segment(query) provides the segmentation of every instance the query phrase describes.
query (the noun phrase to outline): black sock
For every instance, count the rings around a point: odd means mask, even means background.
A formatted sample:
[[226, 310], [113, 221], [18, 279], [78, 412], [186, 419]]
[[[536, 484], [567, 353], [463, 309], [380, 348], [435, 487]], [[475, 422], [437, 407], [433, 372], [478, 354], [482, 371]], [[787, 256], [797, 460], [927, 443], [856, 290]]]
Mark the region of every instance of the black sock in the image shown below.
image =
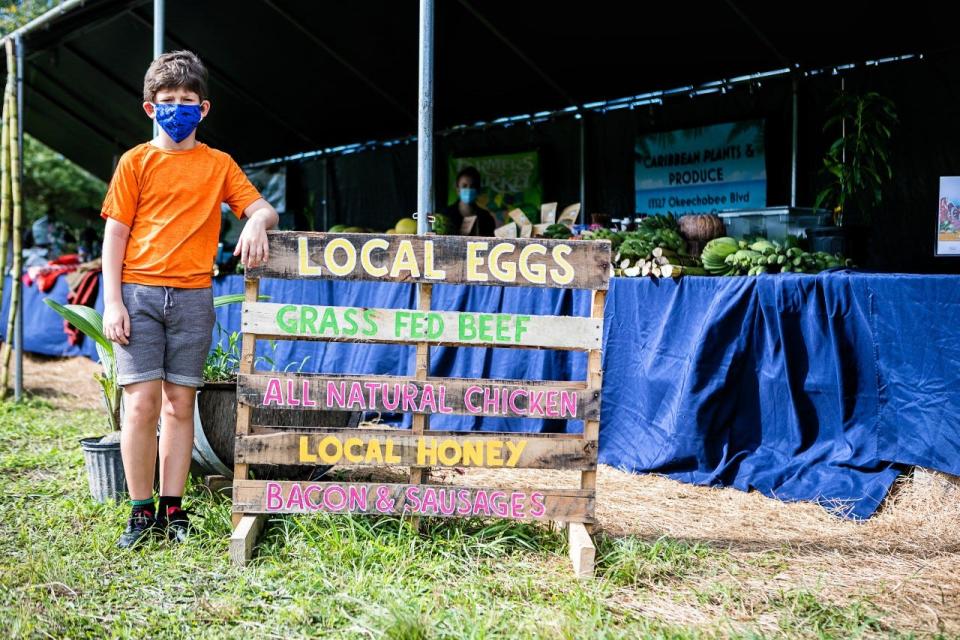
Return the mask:
[[155, 513], [155, 504], [152, 497], [148, 499], [138, 500], [130, 500], [131, 505], [132, 517], [135, 517], [145, 515], [153, 517]]
[[171, 508], [175, 508], [180, 509], [182, 502], [182, 496], [160, 496], [159, 505], [159, 513], [161, 518], [167, 518]]

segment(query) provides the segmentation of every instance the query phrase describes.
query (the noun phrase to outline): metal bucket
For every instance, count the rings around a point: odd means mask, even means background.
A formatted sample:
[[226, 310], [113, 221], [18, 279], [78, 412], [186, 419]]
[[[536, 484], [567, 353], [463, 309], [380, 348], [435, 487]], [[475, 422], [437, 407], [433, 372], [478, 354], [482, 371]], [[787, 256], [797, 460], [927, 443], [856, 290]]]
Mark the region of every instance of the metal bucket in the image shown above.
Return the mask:
[[121, 455], [119, 438], [111, 436], [101, 437], [88, 437], [80, 440], [83, 452], [91, 496], [98, 502], [104, 503], [109, 500], [118, 501], [124, 499], [127, 492], [127, 488]]
[[[206, 383], [198, 390], [194, 421], [194, 442], [191, 468], [195, 475], [220, 475], [233, 478], [233, 458], [236, 427], [236, 383]], [[251, 413], [252, 424], [283, 425], [305, 432], [313, 428], [357, 428], [362, 414], [358, 412], [306, 411], [254, 408]], [[279, 478], [290, 479], [304, 479], [317, 478], [332, 467], [322, 465], [251, 465], [254, 476], [263, 479]]]

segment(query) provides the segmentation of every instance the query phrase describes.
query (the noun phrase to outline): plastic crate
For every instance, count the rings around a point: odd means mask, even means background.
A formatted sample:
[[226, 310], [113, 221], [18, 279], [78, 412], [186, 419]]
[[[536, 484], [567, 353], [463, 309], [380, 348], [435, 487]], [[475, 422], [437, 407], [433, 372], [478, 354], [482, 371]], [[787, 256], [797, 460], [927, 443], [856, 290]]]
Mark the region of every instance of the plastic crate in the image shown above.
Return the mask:
[[717, 214], [724, 220], [727, 236], [738, 237], [760, 235], [779, 240], [791, 235], [806, 237], [806, 229], [823, 226], [830, 221], [830, 211], [823, 209], [780, 207], [773, 207], [764, 209], [721, 212]]

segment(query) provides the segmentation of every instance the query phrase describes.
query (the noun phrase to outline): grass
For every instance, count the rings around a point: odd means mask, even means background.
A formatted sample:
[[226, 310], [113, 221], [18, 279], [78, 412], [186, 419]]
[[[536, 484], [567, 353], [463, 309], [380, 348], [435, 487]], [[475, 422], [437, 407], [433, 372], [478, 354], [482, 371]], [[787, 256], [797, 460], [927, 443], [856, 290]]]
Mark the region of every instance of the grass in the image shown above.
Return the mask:
[[755, 629], [726, 619], [686, 628], [644, 611], [644, 601], [665, 592], [691, 593], [691, 584], [713, 584], [703, 601], [730, 600], [730, 612], [738, 611], [739, 592], [722, 581], [734, 568], [726, 550], [677, 540], [598, 537], [598, 578], [580, 581], [571, 576], [563, 537], [537, 525], [506, 521], [428, 520], [425, 534], [416, 534], [397, 518], [369, 518], [319, 515], [275, 518], [264, 533], [255, 562], [243, 569], [232, 566], [227, 557], [231, 504], [190, 484], [185, 505], [197, 513], [198, 533], [184, 546], [157, 541], [134, 553], [113, 546], [127, 516], [127, 505], [98, 504], [89, 499], [78, 439], [104, 432], [105, 420], [101, 412], [85, 410], [66, 412], [34, 400], [21, 405], [0, 404], [0, 637], [232, 638], [304, 638], [309, 637], [410, 639], [563, 638], [653, 638], [676, 640], [724, 637], [860, 637], [885, 633], [868, 601], [845, 607], [827, 604], [811, 591], [788, 591], [763, 609], [776, 618], [775, 626]]

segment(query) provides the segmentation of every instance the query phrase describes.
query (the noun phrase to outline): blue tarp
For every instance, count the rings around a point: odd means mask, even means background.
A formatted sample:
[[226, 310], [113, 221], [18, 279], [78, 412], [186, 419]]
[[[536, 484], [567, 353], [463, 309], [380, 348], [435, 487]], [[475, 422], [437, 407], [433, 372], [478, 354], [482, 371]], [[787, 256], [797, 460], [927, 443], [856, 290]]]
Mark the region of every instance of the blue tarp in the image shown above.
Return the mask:
[[[678, 282], [615, 278], [607, 298], [600, 462], [635, 472], [657, 472], [687, 482], [755, 489], [783, 500], [817, 501], [855, 519], [871, 516], [905, 465], [918, 465], [960, 475], [960, 333], [951, 324], [960, 314], [960, 277], [839, 273], [815, 277], [792, 275], [752, 278], [685, 278]], [[583, 379], [586, 370], [584, 354], [527, 350], [433, 348], [431, 374], [437, 376], [518, 379]], [[411, 347], [303, 342], [260, 343], [261, 368], [270, 368], [270, 362], [330, 373], [406, 375], [412, 363]], [[589, 304], [587, 292], [534, 289], [437, 285], [433, 295], [435, 309], [586, 315]], [[414, 305], [414, 288], [408, 285], [314, 281], [263, 281], [262, 290], [272, 301], [400, 308]], [[67, 349], [59, 318], [42, 303], [36, 289], [26, 288], [25, 349], [52, 355], [94, 355], [92, 346]], [[435, 428], [458, 429], [580, 431], [582, 424], [548, 421], [439, 416], [430, 421]], [[237, 305], [217, 311], [225, 332], [238, 329], [240, 310]], [[231, 276], [215, 282], [215, 295], [242, 292], [242, 279]], [[67, 286], [61, 277], [51, 295], [64, 301]]]

